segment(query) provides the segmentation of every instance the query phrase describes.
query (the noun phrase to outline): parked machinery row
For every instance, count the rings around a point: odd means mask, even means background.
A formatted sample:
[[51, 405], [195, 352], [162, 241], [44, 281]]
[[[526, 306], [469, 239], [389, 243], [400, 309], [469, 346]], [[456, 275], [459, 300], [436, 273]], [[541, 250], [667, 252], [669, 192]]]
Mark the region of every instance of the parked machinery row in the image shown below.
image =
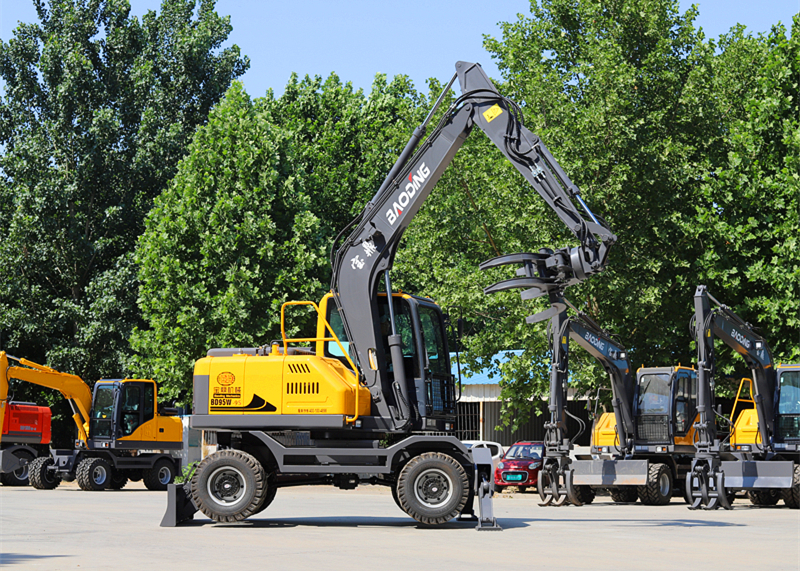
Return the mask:
[[[58, 390], [70, 404], [78, 435], [73, 449], [50, 449], [50, 455], [37, 456], [25, 450], [5, 448], [0, 452], [4, 483], [10, 474], [27, 475], [32, 486], [39, 489], [54, 489], [62, 480], [77, 481], [83, 490], [121, 489], [130, 481], [142, 480], [150, 490], [165, 490], [180, 470], [180, 459], [175, 455], [183, 446], [183, 427], [175, 409], [158, 408], [156, 383], [152, 380], [138, 379], [98, 380], [93, 390], [78, 376], [60, 372], [24, 359], [18, 359], [0, 351], [0, 421], [5, 427], [7, 417], [12, 422], [21, 409], [18, 404], [7, 404], [9, 380], [14, 379]], [[41, 418], [41, 440], [49, 440], [50, 412], [44, 407], [27, 407], [36, 409], [27, 414]], [[7, 438], [4, 430], [3, 441]]]
[[[560, 296], [551, 294], [551, 309], [529, 318], [529, 323], [550, 318], [549, 330], [552, 352], [549, 420], [546, 424], [545, 455], [539, 487], [544, 505], [562, 505], [568, 501], [579, 506], [592, 500], [596, 489], [607, 489], [615, 502], [635, 502], [656, 505], [668, 504], [674, 493], [682, 494], [691, 509], [729, 508], [736, 492], [744, 492], [754, 505], [773, 505], [782, 499], [788, 508], [800, 508], [800, 365], [775, 364], [767, 341], [733, 311], [716, 300], [703, 285], [698, 287], [694, 297], [695, 310], [690, 327], [697, 344], [698, 369], [680, 366], [639, 369], [634, 376], [625, 349], [603, 329]], [[612, 412], [602, 414], [593, 427], [591, 455], [571, 456], [576, 435], [568, 438], [565, 408], [570, 337], [600, 361], [608, 374], [612, 392]], [[728, 417], [714, 403], [716, 337], [742, 356], [753, 378], [743, 379]], [[577, 314], [567, 318], [568, 305]]]

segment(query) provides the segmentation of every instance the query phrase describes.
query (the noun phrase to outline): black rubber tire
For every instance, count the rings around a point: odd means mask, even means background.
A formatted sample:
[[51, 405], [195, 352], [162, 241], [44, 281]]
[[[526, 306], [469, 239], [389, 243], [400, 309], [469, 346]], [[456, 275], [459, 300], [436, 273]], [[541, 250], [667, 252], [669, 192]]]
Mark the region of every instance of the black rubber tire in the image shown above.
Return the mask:
[[774, 506], [781, 499], [781, 495], [779, 489], [759, 489], [755, 490], [747, 490], [747, 496], [751, 503], [752, 504], [758, 506]]
[[405, 512], [405, 511], [399, 500], [397, 489], [397, 482], [396, 482], [390, 487], [392, 495], [394, 501], [398, 507], [400, 509]]
[[576, 495], [578, 500], [580, 501], [582, 505], [587, 505], [592, 503], [596, 497], [596, 493], [594, 489], [587, 485], [577, 485], [579, 486], [574, 486]]
[[27, 486], [29, 483], [29, 465], [35, 458], [33, 454], [24, 450], [19, 450], [13, 454], [20, 459], [26, 460], [28, 464], [13, 472], [11, 472], [0, 475], [0, 482], [6, 486]]
[[105, 459], [96, 457], [91, 457], [80, 460], [76, 472], [76, 477], [79, 487], [85, 491], [102, 491], [109, 487], [112, 475], [112, 468]]
[[796, 465], [794, 468], [793, 485], [791, 488], [783, 489], [781, 492], [781, 496], [786, 506], [792, 509], [800, 509], [800, 466]]
[[234, 522], [241, 521], [254, 514], [261, 508], [268, 492], [268, 481], [265, 471], [256, 458], [249, 454], [238, 450], [222, 450], [209, 455], [198, 465], [191, 482], [192, 499], [200, 511], [213, 520], [219, 522]]
[[635, 503], [638, 499], [638, 491], [636, 486], [623, 486], [616, 488], [610, 488], [609, 491], [610, 496], [613, 502], [618, 503]]
[[112, 474], [109, 484], [109, 489], [118, 490], [122, 490], [127, 484], [129, 480], [127, 476], [122, 472], [118, 470], [114, 470]]
[[436, 452], [427, 452], [413, 458], [401, 469], [397, 482], [397, 495], [401, 508], [410, 516], [424, 525], [441, 525], [457, 517], [462, 511], [469, 495], [469, 483], [466, 472], [459, 462], [447, 454]]
[[267, 490], [263, 501], [259, 507], [254, 511], [252, 515], [260, 513], [269, 507], [269, 506], [273, 501], [275, 497], [277, 492], [277, 488], [268, 480], [267, 486]]
[[641, 502], [646, 505], [665, 505], [669, 504], [672, 496], [674, 482], [672, 473], [668, 466], [662, 463], [655, 463], [649, 465], [647, 484], [643, 486], [637, 486], [637, 490], [638, 496]]
[[56, 473], [47, 469], [54, 464], [53, 458], [49, 456], [44, 456], [35, 459], [29, 466], [29, 477], [30, 483], [35, 489], [50, 490], [55, 489], [61, 482], [61, 477]]
[[144, 470], [138, 469], [134, 469], [132, 470], [126, 470], [126, 474], [128, 478], [131, 482], [137, 482], [143, 480]]
[[154, 464], [153, 468], [143, 471], [143, 480], [147, 489], [153, 491], [166, 491], [169, 484], [174, 482], [177, 473], [175, 464], [172, 460], [165, 458], [161, 458]]

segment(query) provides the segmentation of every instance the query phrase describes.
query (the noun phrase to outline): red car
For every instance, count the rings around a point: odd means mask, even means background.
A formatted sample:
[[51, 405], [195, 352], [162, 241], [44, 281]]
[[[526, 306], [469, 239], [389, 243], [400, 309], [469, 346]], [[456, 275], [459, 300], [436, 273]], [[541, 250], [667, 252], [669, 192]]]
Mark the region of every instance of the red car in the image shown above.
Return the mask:
[[542, 458], [544, 451], [543, 442], [534, 442], [520, 441], [511, 446], [502, 458], [495, 471], [494, 482], [496, 488], [507, 486], [518, 486], [520, 491], [526, 491], [528, 487], [537, 485], [538, 475], [542, 465]]

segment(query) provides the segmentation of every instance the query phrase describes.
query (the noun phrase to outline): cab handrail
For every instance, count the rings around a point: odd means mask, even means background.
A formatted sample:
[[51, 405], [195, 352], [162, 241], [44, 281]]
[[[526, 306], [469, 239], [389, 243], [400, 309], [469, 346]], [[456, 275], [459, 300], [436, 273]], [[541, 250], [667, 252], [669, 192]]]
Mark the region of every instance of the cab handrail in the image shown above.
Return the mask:
[[[313, 301], [290, 301], [282, 304], [281, 311], [281, 334], [283, 342], [283, 349], [284, 355], [288, 355], [288, 343], [307, 343], [335, 341], [350, 365], [355, 377], [355, 383], [353, 387], [355, 395], [355, 414], [351, 417], [346, 416], [344, 420], [348, 423], [353, 423], [359, 418], [359, 392], [358, 388], [360, 382], [357, 368], [330, 325], [321, 312], [318, 305]], [[285, 331], [285, 307], [294, 305], [309, 305], [313, 307], [317, 313], [318, 317], [324, 324], [326, 330], [330, 333], [331, 337], [294, 338], [287, 338]]]

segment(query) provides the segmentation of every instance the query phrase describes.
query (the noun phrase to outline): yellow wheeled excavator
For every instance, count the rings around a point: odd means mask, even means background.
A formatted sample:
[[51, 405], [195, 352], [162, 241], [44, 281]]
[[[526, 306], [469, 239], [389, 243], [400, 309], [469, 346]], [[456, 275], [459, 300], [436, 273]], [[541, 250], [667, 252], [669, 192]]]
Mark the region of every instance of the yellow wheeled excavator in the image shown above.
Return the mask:
[[13, 379], [57, 390], [61, 393], [71, 406], [78, 435], [74, 449], [51, 449], [50, 456], [38, 457], [27, 464], [30, 484], [37, 489], [55, 489], [62, 480], [76, 480], [83, 490], [121, 489], [130, 481], [143, 480], [147, 488], [153, 490], [166, 490], [180, 469], [180, 458], [173, 454], [182, 448], [182, 423], [175, 409], [158, 409], [157, 388], [155, 381], [143, 379], [98, 380], [93, 390], [78, 376], [61, 372], [22, 358], [16, 358], [0, 351], [0, 424], [6, 413], [9, 380]]
[[[331, 292], [319, 302], [291, 302], [282, 306], [282, 340], [259, 347], [213, 349], [195, 364], [192, 427], [215, 432], [219, 450], [202, 460], [188, 486], [171, 486], [164, 526], [177, 525], [199, 510], [217, 522], [241, 521], [266, 509], [280, 487], [323, 483], [348, 490], [364, 483], [388, 486], [399, 508], [424, 525], [440, 525], [458, 516], [476, 517], [479, 529], [498, 529], [491, 507], [493, 464], [488, 449], [467, 449], [455, 436], [457, 386], [451, 373], [444, 313], [433, 300], [393, 291], [390, 272], [402, 235], [472, 129], [479, 126], [581, 242], [577, 247], [505, 256], [493, 261], [498, 265], [520, 257], [536, 259], [543, 272], [521, 277], [534, 297], [575, 284], [603, 270], [615, 236], [581, 199], [579, 192], [538, 137], [523, 127], [521, 108], [501, 95], [477, 63], [457, 62], [455, 74], [424, 121], [414, 133], [372, 200], [335, 240], [331, 252], [332, 274]], [[316, 337], [290, 339], [286, 337], [285, 312], [294, 305], [305, 305], [317, 313]], [[421, 146], [428, 124], [457, 79], [462, 91]], [[472, 510], [473, 497], [478, 499], [479, 517]]]

